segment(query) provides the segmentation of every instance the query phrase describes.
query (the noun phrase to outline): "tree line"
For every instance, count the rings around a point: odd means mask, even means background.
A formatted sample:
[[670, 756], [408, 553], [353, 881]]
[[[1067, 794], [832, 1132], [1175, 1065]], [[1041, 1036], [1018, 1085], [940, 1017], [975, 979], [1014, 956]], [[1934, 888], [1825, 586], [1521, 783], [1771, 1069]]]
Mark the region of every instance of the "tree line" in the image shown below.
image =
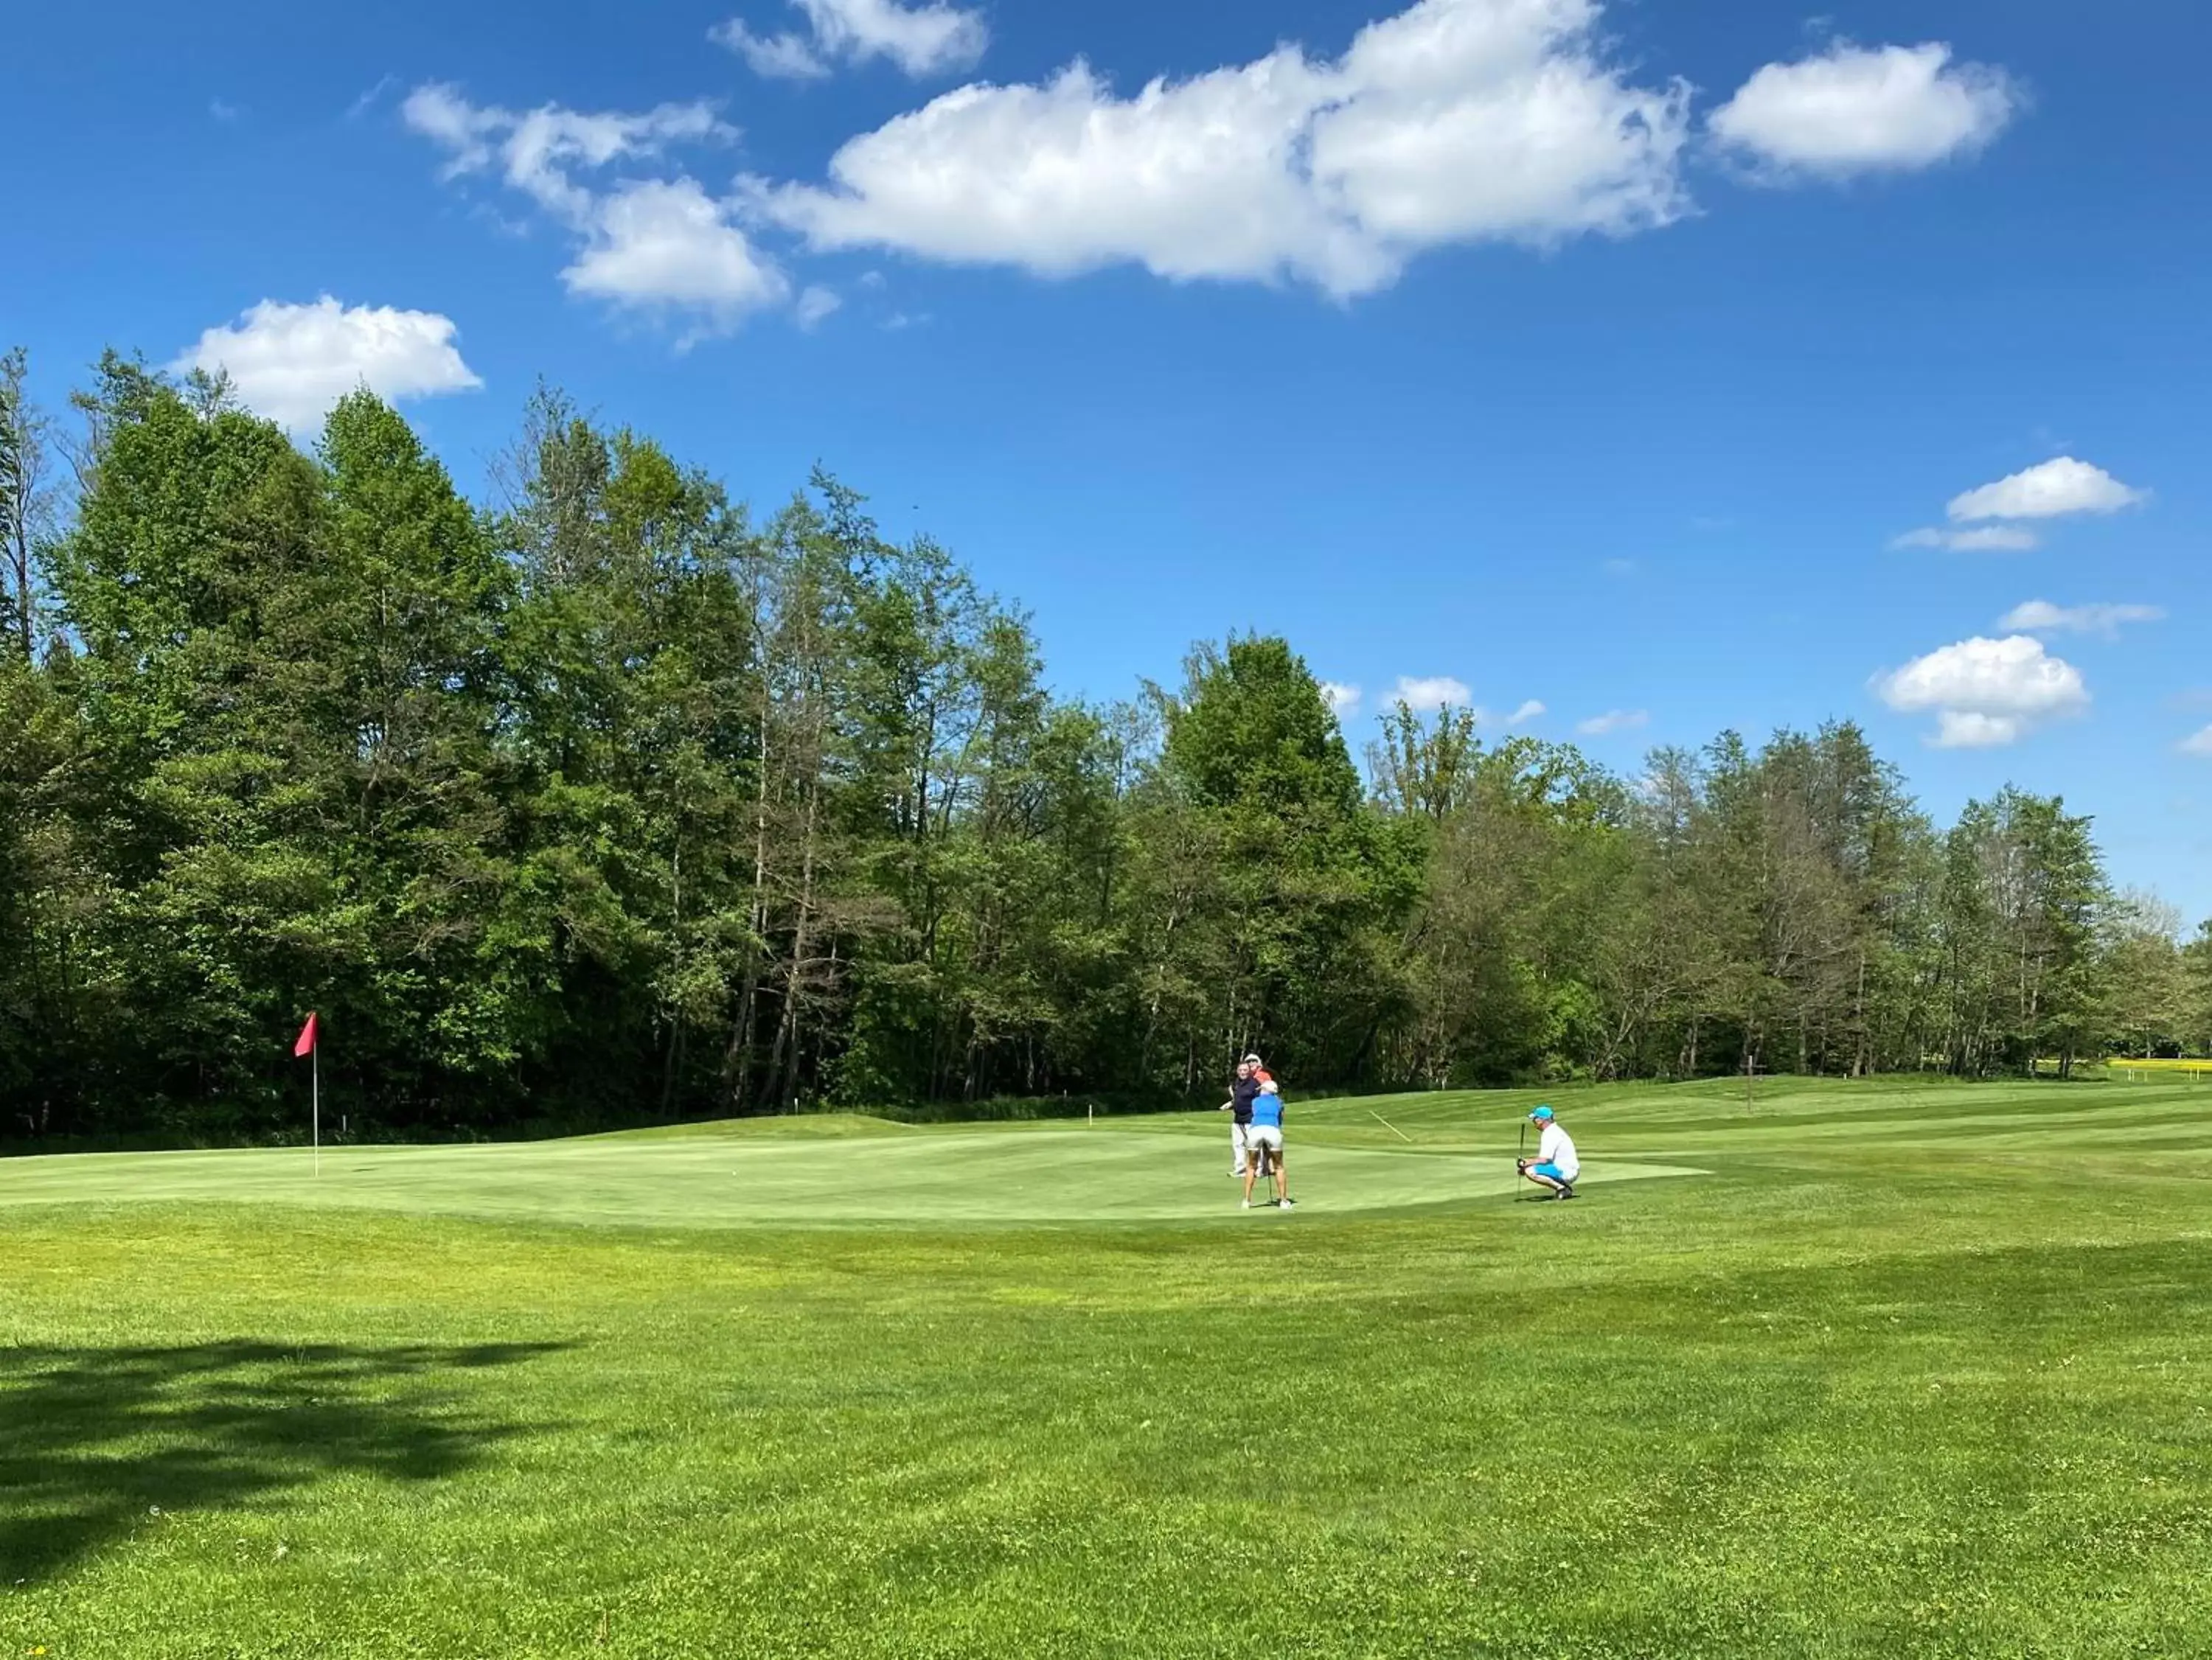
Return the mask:
[[286, 1041], [308, 1009], [323, 1016], [326, 1106], [370, 1134], [461, 1134], [843, 1105], [953, 1108], [1009, 1096], [1167, 1102], [1210, 1098], [1235, 1055], [1260, 1048], [1297, 1091], [1789, 1071], [1850, 1075], [1936, 1066], [1969, 1077], [2212, 1044], [2212, 924], [2185, 945], [2170, 910], [2109, 888], [2089, 822], [2057, 799], [2007, 790], [1938, 827], [1853, 724], [1655, 751], [1636, 777], [1612, 774], [1568, 744], [1481, 735], [1470, 712], [1392, 710], [1358, 766], [1317, 681], [1285, 640], [1241, 635], [1195, 648], [1176, 681], [1103, 705], [1052, 694], [1031, 626], [931, 540], [887, 541], [855, 493], [827, 474], [764, 516], [641, 433], [597, 425], [555, 392], [538, 396], [486, 505], [471, 505], [399, 415], [364, 391], [338, 404], [310, 453], [203, 376], [177, 381], [111, 354], [61, 422], [33, 405], [20, 352], [0, 360], [0, 1081], [8, 1134], [252, 1137], [296, 1124], [299, 1078]]

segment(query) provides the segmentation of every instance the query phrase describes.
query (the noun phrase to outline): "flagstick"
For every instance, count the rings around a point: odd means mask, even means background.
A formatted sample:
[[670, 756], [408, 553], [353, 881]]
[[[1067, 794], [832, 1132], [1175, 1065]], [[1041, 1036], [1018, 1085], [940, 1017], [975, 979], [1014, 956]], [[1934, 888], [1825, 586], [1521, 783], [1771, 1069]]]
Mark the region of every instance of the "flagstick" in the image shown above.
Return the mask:
[[319, 1174], [319, 1040], [311, 1052], [313, 1106], [312, 1113], [313, 1147], [313, 1172], [318, 1178]]

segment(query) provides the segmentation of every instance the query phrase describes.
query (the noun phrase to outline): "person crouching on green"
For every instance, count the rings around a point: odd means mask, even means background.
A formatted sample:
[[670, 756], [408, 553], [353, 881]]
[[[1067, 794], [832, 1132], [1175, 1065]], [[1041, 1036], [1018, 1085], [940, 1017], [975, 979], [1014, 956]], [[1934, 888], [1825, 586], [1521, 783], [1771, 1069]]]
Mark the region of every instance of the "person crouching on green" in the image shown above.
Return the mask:
[[1550, 1190], [1550, 1196], [1561, 1201], [1577, 1197], [1573, 1184], [1579, 1174], [1578, 1157], [1573, 1142], [1558, 1121], [1551, 1106], [1543, 1104], [1528, 1116], [1540, 1130], [1537, 1160], [1516, 1160], [1516, 1166], [1522, 1177]]

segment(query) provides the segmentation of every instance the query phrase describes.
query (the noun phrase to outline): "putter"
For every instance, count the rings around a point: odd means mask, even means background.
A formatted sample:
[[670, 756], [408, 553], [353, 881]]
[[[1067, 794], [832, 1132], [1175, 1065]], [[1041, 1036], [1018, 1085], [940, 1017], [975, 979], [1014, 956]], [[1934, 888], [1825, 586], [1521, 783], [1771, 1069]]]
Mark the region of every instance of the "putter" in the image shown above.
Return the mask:
[[1515, 1203], [1519, 1203], [1525, 1198], [1527, 1184], [1523, 1176], [1522, 1163], [1525, 1158], [1528, 1119], [1524, 1115], [1520, 1123], [1516, 1158], [1516, 1184]]

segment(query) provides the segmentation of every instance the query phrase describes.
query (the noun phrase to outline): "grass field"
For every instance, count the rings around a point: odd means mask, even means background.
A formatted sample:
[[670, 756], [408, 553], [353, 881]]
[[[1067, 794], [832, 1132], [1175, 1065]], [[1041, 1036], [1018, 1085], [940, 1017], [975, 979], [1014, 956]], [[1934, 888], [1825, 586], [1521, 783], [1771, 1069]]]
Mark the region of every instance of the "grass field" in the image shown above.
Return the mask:
[[2212, 1652], [2212, 1090], [2180, 1082], [1955, 1086], [1773, 1082], [1748, 1107], [1734, 1086], [1609, 1090], [1555, 1096], [1589, 1166], [1577, 1204], [1509, 1203], [1519, 1095], [1442, 1095], [1291, 1107], [1296, 1213], [1237, 1212], [1216, 1116], [943, 1130], [812, 1118], [521, 1146], [326, 1151], [246, 1152], [8, 1160], [0, 1178], [0, 1657], [734, 1656], [2182, 1656]]

